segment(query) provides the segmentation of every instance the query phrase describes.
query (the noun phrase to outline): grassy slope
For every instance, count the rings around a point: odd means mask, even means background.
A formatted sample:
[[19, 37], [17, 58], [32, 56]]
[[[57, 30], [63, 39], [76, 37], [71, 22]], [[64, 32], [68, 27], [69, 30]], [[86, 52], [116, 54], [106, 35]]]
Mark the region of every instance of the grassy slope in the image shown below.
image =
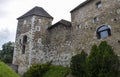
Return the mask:
[[14, 71], [8, 66], [2, 62], [0, 62], [0, 77], [21, 77], [19, 75], [14, 72], [16, 71]]
[[69, 68], [68, 68], [61, 66], [52, 66], [51, 65], [50, 70], [47, 71], [43, 77], [65, 77], [69, 72], [70, 71]]

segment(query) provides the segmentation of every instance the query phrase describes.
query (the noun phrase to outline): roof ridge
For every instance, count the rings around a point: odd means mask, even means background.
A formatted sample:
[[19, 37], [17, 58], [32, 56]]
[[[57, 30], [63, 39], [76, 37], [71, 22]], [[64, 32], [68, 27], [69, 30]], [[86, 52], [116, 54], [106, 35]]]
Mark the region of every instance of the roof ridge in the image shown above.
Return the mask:
[[36, 15], [46, 17], [54, 19], [53, 18], [49, 13], [47, 13], [42, 7], [36, 6], [30, 10], [18, 18], [16, 19], [21, 19], [29, 16]]
[[94, 0], [87, 0], [83, 2], [76, 7], [72, 10], [69, 12], [72, 12], [83, 6], [92, 1]]
[[62, 24], [66, 26], [71, 27], [71, 22], [64, 19], [61, 19], [61, 20], [57, 22], [49, 27], [47, 28], [50, 29], [59, 24]]

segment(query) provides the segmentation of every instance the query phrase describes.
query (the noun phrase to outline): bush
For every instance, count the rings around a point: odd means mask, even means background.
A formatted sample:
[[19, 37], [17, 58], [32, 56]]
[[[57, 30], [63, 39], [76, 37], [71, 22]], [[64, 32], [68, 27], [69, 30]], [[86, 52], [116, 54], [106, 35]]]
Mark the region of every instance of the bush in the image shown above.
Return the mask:
[[51, 63], [47, 63], [45, 64], [33, 64], [23, 76], [24, 77], [41, 77], [49, 70]]
[[87, 54], [83, 51], [82, 50], [81, 54], [78, 54], [72, 57], [71, 61], [70, 70], [71, 68], [71, 73], [77, 77], [85, 77], [86, 73], [86, 62]]
[[65, 77], [69, 72], [69, 68], [61, 66], [59, 66], [51, 65], [51, 62], [49, 62], [45, 64], [35, 64], [31, 66], [28, 70], [23, 76], [24, 77]]
[[67, 76], [70, 71], [69, 68], [61, 66], [59, 66], [51, 65], [50, 69], [42, 76], [45, 77], [66, 77], [66, 74]]

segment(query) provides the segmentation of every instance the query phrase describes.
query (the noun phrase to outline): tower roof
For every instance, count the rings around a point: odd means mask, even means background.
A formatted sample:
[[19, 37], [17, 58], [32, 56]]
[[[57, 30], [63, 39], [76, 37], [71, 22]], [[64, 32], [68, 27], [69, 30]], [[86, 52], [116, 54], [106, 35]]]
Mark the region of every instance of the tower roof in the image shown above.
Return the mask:
[[57, 24], [62, 24], [67, 27], [71, 27], [71, 22], [70, 22], [66, 20], [62, 19], [56, 23], [48, 28], [49, 29], [51, 29], [57, 26], [59, 25]]
[[41, 7], [36, 6], [36, 7], [33, 8], [29, 11], [23, 15], [16, 19], [22, 19], [22, 18], [34, 15], [45, 17], [52, 18], [53, 20], [53, 17], [49, 14]]

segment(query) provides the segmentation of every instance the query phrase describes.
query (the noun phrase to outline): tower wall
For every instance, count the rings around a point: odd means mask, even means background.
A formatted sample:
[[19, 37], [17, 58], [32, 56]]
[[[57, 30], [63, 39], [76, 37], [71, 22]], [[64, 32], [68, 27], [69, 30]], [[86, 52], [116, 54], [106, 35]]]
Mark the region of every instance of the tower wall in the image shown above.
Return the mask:
[[[22, 19], [19, 19], [18, 22], [17, 32], [16, 36], [15, 47], [13, 60], [13, 64], [18, 65], [18, 70], [19, 74], [23, 75], [22, 74], [28, 69], [28, 67], [34, 63], [45, 63], [42, 61], [45, 61], [43, 57], [44, 57], [43, 47], [44, 49], [43, 41], [44, 37], [45, 39], [44, 33], [45, 35], [45, 29], [46, 31], [47, 27], [51, 25], [52, 19], [50, 18], [38, 16], [28, 16], [30, 17], [26, 17]], [[28, 38], [24, 38], [25, 35]], [[27, 42], [24, 42], [25, 41]]]

